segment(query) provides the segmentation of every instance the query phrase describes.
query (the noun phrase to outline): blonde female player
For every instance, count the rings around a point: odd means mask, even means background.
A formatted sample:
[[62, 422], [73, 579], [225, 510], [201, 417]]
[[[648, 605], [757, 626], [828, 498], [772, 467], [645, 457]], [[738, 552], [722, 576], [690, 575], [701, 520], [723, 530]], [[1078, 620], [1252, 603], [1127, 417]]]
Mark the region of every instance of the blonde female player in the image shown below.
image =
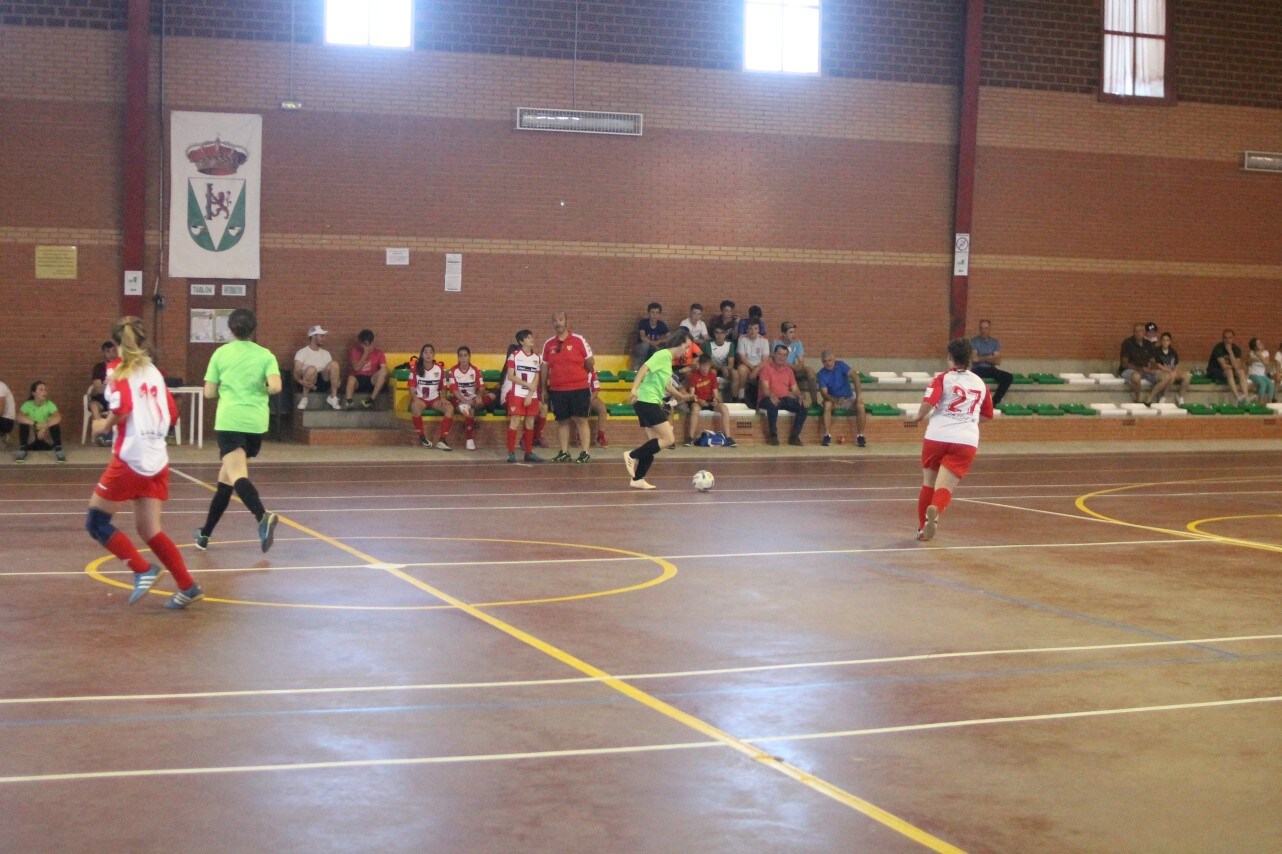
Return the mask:
[[939, 518], [951, 499], [952, 491], [968, 471], [976, 453], [979, 442], [979, 420], [993, 418], [993, 406], [990, 394], [982, 379], [969, 370], [973, 351], [970, 342], [964, 339], [955, 339], [948, 344], [949, 370], [938, 375], [930, 382], [922, 403], [912, 422], [918, 423], [929, 414], [930, 418], [924, 438], [922, 455], [923, 481], [918, 507], [919, 524], [918, 539], [924, 541], [932, 539], [936, 531]]
[[633, 406], [639, 422], [649, 438], [645, 444], [625, 454], [624, 459], [631, 487], [646, 490], [657, 488], [644, 479], [659, 450], [674, 445], [673, 427], [669, 421], [669, 411], [664, 405], [665, 396], [671, 396], [679, 401], [688, 402], [695, 397], [673, 381], [673, 363], [686, 356], [693, 344], [688, 330], [682, 327], [665, 343], [664, 347], [651, 355], [635, 377], [628, 400]]
[[162, 568], [145, 561], [128, 535], [112, 526], [112, 518], [125, 501], [132, 501], [137, 532], [180, 586], [165, 607], [178, 610], [203, 597], [203, 589], [193, 581], [175, 544], [161, 529], [162, 503], [168, 499], [168, 461], [166, 438], [177, 413], [174, 399], [145, 351], [146, 333], [139, 317], [121, 317], [111, 332], [120, 356], [108, 366], [108, 380], [104, 390], [110, 414], [92, 421], [93, 435], [101, 435], [115, 428], [112, 460], [98, 482], [89, 503], [86, 528], [91, 536], [127, 564], [134, 571], [134, 588], [127, 602], [135, 603], [151, 589]]

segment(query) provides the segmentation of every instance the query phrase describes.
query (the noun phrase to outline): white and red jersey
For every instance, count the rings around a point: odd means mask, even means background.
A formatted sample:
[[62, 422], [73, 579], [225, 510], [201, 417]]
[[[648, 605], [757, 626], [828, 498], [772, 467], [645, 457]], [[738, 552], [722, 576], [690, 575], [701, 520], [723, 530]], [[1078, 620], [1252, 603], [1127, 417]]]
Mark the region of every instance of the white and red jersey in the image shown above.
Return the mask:
[[150, 364], [137, 367], [124, 379], [116, 379], [111, 375], [119, 360], [109, 366], [105, 396], [111, 411], [121, 419], [116, 429], [112, 453], [137, 474], [150, 477], [158, 474], [169, 465], [166, 441], [171, 426], [177, 419], [176, 404], [159, 370]]
[[979, 418], [993, 418], [993, 405], [989, 390], [982, 379], [968, 370], [948, 370], [936, 376], [928, 385], [922, 402], [934, 405], [925, 434], [925, 439], [979, 447]]
[[481, 371], [474, 365], [470, 365], [465, 371], [459, 365], [455, 365], [448, 373], [448, 387], [459, 396], [469, 399], [480, 396], [484, 391], [484, 385]]
[[434, 361], [420, 373], [420, 367], [416, 360], [411, 366], [408, 384], [411, 394], [425, 401], [431, 401], [439, 399], [445, 377], [445, 369], [443, 363]]
[[[509, 356], [506, 366], [510, 385], [510, 393], [521, 399], [538, 397], [538, 381], [543, 359], [538, 353], [532, 352], [528, 354], [522, 350], [518, 350]], [[533, 389], [528, 389], [512, 382], [513, 377], [532, 383]]]

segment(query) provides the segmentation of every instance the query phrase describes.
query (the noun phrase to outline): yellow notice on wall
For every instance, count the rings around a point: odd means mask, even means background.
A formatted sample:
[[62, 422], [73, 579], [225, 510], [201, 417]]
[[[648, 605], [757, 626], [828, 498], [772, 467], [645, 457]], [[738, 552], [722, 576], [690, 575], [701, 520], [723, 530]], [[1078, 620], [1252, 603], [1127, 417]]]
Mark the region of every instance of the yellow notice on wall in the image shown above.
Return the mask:
[[77, 246], [35, 246], [35, 278], [40, 279], [77, 279]]

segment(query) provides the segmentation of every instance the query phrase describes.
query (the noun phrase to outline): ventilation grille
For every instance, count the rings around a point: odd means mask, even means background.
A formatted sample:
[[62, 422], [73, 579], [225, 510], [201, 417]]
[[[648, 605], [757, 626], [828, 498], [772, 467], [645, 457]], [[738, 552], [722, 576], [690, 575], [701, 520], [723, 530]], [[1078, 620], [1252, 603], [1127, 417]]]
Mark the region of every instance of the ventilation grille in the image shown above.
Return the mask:
[[642, 114], [541, 108], [518, 108], [516, 129], [545, 131], [640, 136], [642, 132]]
[[1282, 173], [1282, 153], [1244, 151], [1243, 169], [1247, 171], [1256, 171]]

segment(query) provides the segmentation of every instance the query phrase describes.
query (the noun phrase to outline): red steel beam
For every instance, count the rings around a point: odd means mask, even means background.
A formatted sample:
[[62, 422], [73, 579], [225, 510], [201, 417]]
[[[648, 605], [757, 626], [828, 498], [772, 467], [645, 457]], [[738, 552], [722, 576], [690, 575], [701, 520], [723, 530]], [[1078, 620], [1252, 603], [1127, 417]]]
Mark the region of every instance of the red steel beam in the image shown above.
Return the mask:
[[[961, 250], [961, 235], [971, 236], [978, 117], [984, 6], [983, 0], [968, 0], [966, 8], [957, 156], [954, 222], [954, 269], [950, 288], [949, 339], [964, 337], [966, 332], [969, 278], [969, 263], [962, 266], [957, 263]], [[969, 248], [968, 244], [965, 249], [968, 256]]]
[[[129, 0], [127, 11], [128, 28], [127, 33], [126, 99], [124, 120], [122, 210], [122, 271], [143, 270], [145, 244], [148, 71], [150, 39], [150, 0]], [[145, 302], [142, 295], [126, 296], [123, 292], [123, 276], [115, 282], [121, 296], [122, 314], [142, 316]]]

